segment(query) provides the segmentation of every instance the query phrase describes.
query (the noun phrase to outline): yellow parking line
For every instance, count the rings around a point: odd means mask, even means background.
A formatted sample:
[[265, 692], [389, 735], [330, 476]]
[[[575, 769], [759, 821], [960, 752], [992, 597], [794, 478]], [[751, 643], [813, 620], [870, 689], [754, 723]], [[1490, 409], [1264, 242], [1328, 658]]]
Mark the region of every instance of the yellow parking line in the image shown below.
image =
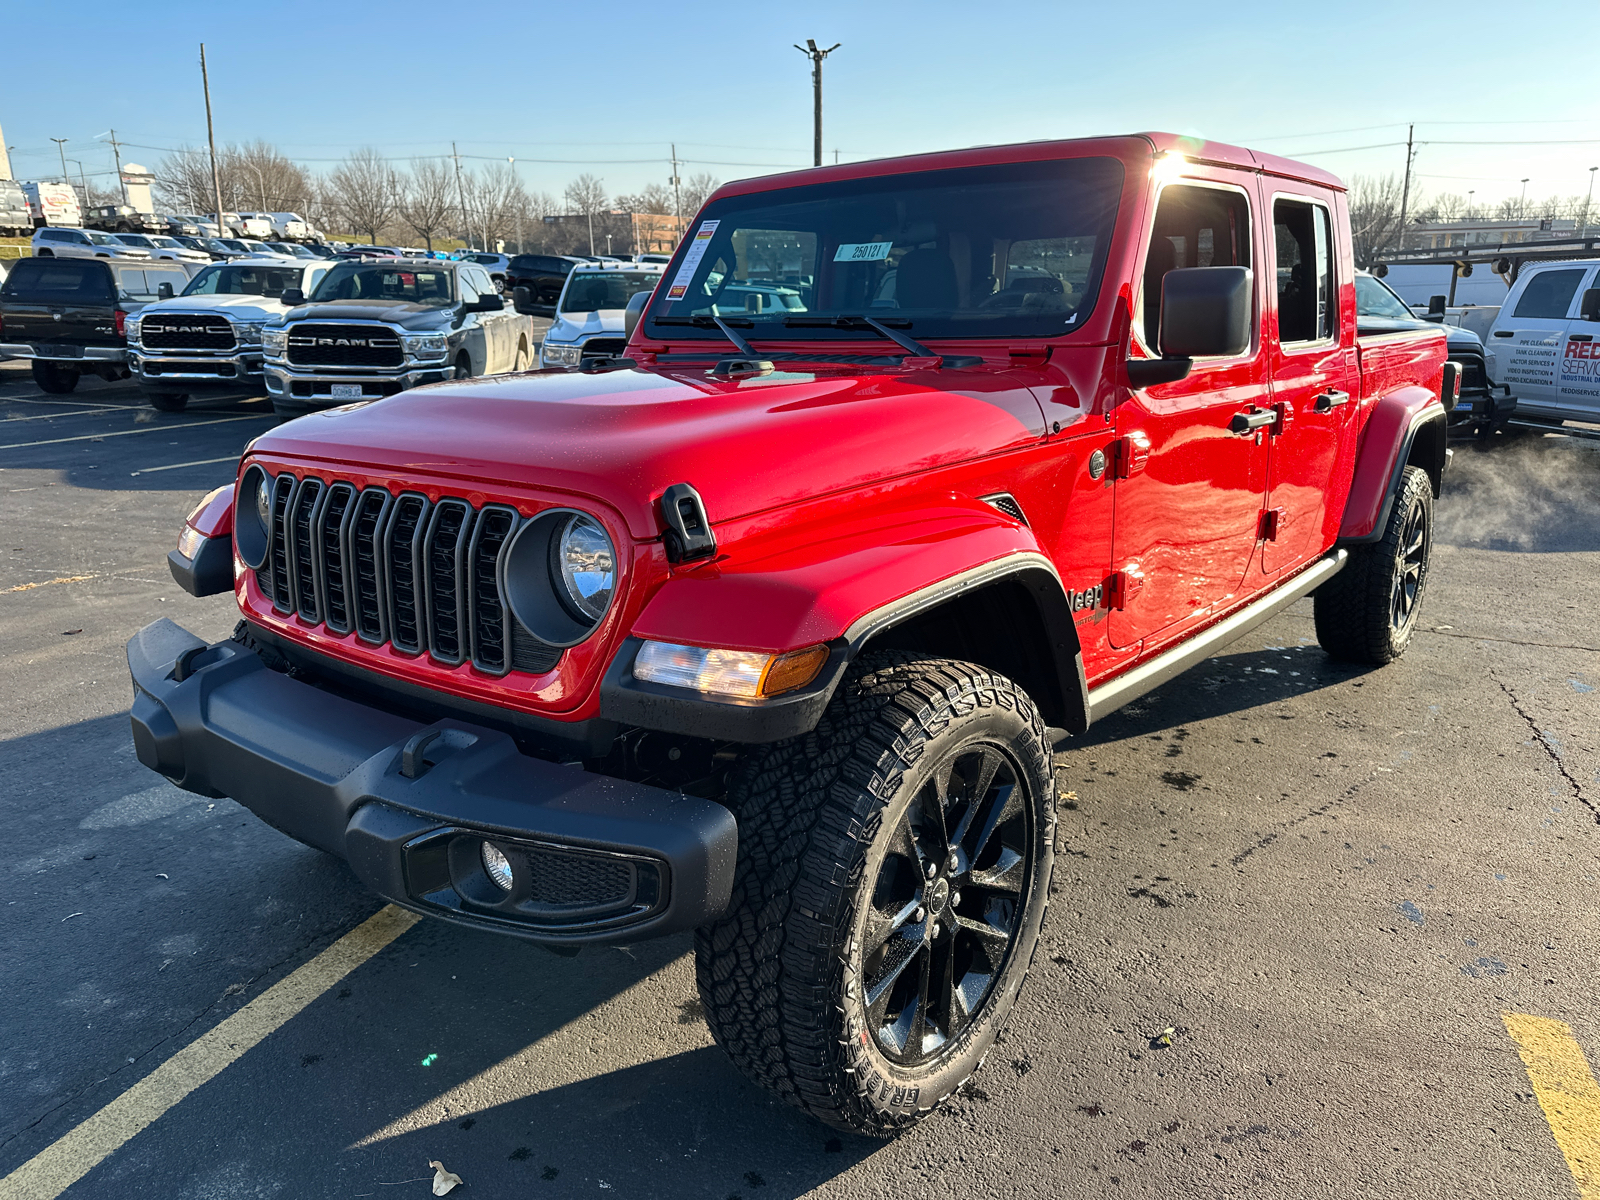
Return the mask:
[[139, 1082], [0, 1181], [0, 1200], [52, 1200], [166, 1112], [292, 1018], [339, 980], [373, 956], [421, 919], [390, 904], [238, 1011], [182, 1049]]
[[1600, 1200], [1600, 1090], [1583, 1052], [1566, 1023], [1546, 1018], [1509, 1012], [1501, 1014], [1508, 1032], [1517, 1045], [1533, 1088], [1556, 1142], [1577, 1184], [1580, 1200]]

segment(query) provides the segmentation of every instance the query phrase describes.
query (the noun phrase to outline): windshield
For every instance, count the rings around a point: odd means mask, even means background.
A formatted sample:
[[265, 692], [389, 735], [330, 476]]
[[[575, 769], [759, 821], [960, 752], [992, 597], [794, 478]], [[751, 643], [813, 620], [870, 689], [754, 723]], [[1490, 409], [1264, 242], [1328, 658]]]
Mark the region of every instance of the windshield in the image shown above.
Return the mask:
[[1416, 320], [1415, 316], [1399, 297], [1377, 278], [1358, 274], [1355, 281], [1358, 316], [1367, 316]]
[[330, 270], [309, 298], [314, 302], [341, 300], [386, 300], [403, 301], [433, 307], [446, 307], [453, 303], [453, 275], [449, 270], [403, 269], [374, 263], [344, 262]]
[[215, 264], [202, 270], [181, 293], [185, 296], [200, 295], [253, 295], [277, 299], [284, 290], [301, 287], [301, 271], [296, 268], [241, 264]]
[[163, 236], [158, 236], [147, 239], [149, 242], [162, 248], [173, 249], [185, 249], [185, 247], [174, 238]]
[[238, 252], [248, 251], [248, 247], [243, 242], [236, 239], [216, 239], [224, 248]]
[[121, 244], [106, 234], [93, 231], [84, 231], [90, 242], [97, 245], [116, 245]]
[[151, 239], [138, 234], [114, 234], [116, 240], [126, 244], [144, 248], [152, 248], [154, 244]]
[[868, 314], [918, 337], [1054, 336], [1073, 329], [1092, 308], [1115, 217], [1124, 172], [1116, 160], [1096, 157], [923, 172], [802, 186], [715, 201], [704, 211], [686, 251], [681, 251], [649, 313], [653, 337], [721, 337], [715, 329], [696, 331], [711, 315], [750, 318], [748, 338], [861, 338], [861, 334], [817, 326], [834, 317]]
[[627, 271], [579, 271], [570, 276], [559, 306], [562, 313], [577, 313], [624, 309], [632, 296], [641, 291], [651, 291], [661, 277], [659, 272]]

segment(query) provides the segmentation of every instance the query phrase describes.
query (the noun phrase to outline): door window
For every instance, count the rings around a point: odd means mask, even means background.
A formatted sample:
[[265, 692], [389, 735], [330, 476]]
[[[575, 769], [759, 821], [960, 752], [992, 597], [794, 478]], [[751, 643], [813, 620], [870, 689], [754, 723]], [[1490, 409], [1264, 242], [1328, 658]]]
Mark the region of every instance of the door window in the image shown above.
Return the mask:
[[1530, 278], [1516, 306], [1513, 316], [1519, 318], [1566, 319], [1571, 302], [1586, 271], [1580, 268], [1539, 272]]
[[1166, 271], [1189, 267], [1250, 266], [1250, 215], [1247, 197], [1235, 191], [1192, 185], [1170, 185], [1162, 190], [1143, 276], [1141, 299], [1146, 345], [1159, 348], [1161, 283]]
[[1321, 205], [1281, 199], [1273, 204], [1277, 305], [1280, 343], [1315, 342], [1334, 338], [1336, 322], [1328, 210]]

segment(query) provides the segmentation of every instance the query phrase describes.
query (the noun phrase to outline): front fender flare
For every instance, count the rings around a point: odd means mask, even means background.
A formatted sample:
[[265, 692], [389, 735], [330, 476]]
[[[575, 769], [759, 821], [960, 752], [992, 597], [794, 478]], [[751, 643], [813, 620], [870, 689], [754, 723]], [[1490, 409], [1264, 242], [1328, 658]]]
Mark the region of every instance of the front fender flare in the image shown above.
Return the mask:
[[1427, 388], [1416, 385], [1396, 389], [1378, 399], [1361, 433], [1351, 487], [1340, 526], [1339, 545], [1360, 544], [1380, 539], [1405, 466], [1413, 462], [1429, 472], [1436, 496], [1440, 493], [1447, 454], [1445, 442], [1448, 415], [1438, 395]]

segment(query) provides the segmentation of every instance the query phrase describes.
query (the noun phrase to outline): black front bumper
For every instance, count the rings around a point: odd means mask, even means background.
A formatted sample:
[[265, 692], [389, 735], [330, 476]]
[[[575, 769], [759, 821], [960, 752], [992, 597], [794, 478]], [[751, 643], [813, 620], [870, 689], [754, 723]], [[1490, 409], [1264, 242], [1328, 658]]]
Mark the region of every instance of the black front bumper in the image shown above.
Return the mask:
[[[737, 847], [737, 826], [731, 814], [715, 802], [525, 756], [508, 735], [454, 719], [425, 724], [325, 691], [269, 668], [258, 654], [234, 641], [208, 645], [166, 619], [142, 629], [126, 647], [135, 693], [131, 719], [139, 761], [191, 792], [234, 799], [289, 836], [345, 859], [365, 884], [389, 900], [419, 912], [556, 946], [633, 941], [694, 928], [719, 916], [729, 902]], [[490, 881], [479, 853], [490, 840], [512, 864], [513, 884], [508, 893]]]

